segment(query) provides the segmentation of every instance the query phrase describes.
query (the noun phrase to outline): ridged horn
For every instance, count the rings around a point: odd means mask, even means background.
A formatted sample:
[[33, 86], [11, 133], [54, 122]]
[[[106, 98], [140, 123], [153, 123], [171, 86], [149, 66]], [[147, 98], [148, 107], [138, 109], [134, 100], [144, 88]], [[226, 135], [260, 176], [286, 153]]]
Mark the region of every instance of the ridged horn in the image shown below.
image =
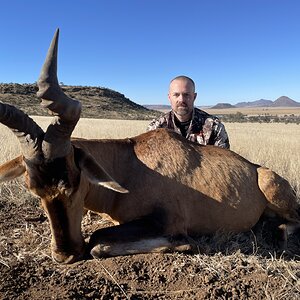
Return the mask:
[[31, 160], [39, 160], [41, 157], [41, 146], [44, 134], [44, 131], [26, 114], [20, 110], [13, 106], [8, 104], [0, 103], [0, 122], [11, 129], [17, 137], [21, 145], [23, 155], [26, 159]]
[[80, 117], [81, 111], [81, 104], [79, 101], [69, 98], [63, 91], [58, 83], [57, 72], [58, 43], [59, 31], [57, 28], [51, 43], [37, 83], [39, 90], [36, 95], [42, 100], [41, 103], [42, 106], [49, 109], [52, 113], [57, 116], [49, 127], [47, 128], [42, 145], [42, 149], [45, 159], [52, 159], [64, 156], [71, 152], [71, 144], [70, 137]]
[[44, 63], [37, 83], [38, 89], [37, 96], [42, 99], [41, 104], [44, 107], [49, 109], [54, 115], [58, 115], [61, 119], [69, 121], [74, 121], [76, 118], [76, 123], [80, 117], [81, 109], [81, 105], [79, 101], [72, 99], [65, 95], [60, 86], [58, 82], [57, 73], [58, 42], [59, 34], [59, 29], [57, 29], [55, 33], [47, 53], [47, 55]]

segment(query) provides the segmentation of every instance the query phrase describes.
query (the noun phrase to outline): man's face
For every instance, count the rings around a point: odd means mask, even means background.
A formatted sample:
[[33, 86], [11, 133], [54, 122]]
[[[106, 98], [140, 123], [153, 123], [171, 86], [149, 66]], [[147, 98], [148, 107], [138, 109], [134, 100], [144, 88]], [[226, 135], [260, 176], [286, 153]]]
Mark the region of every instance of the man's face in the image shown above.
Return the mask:
[[168, 97], [171, 104], [172, 109], [177, 117], [181, 122], [187, 121], [191, 118], [193, 110], [194, 104], [197, 94], [195, 93], [193, 83], [186, 79], [174, 79], [170, 84]]

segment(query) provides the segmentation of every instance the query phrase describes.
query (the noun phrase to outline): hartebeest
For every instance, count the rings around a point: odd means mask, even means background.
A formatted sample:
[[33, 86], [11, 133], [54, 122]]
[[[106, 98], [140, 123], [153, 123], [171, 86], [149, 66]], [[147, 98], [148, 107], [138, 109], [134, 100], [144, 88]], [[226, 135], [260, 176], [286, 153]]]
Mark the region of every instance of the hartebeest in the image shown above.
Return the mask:
[[[294, 224], [300, 224], [299, 209], [295, 193], [288, 182], [267, 168], [256, 165], [231, 151], [212, 146], [201, 146], [188, 141], [177, 134], [163, 129], [142, 134], [136, 137], [119, 140], [98, 140], [70, 139], [72, 132], [80, 117], [81, 109], [80, 102], [72, 99], [64, 94], [58, 83], [57, 76], [57, 57], [58, 29], [50, 46], [38, 83], [38, 96], [41, 100], [41, 105], [48, 109], [56, 116], [45, 132], [30, 118], [15, 107], [5, 104], [0, 104], [0, 121], [14, 131], [22, 145], [22, 155], [0, 167], [0, 177], [2, 181], [12, 179], [24, 174], [27, 188], [39, 197], [50, 222], [52, 237], [52, 256], [57, 262], [70, 263], [82, 258], [88, 248], [94, 257], [165, 251], [165, 249], [185, 249], [186, 243], [184, 237], [212, 233], [219, 230], [241, 232], [249, 230], [259, 219], [266, 209], [270, 209]], [[81, 222], [84, 209], [107, 215], [119, 225], [97, 231], [92, 235], [87, 248], [81, 233]]]

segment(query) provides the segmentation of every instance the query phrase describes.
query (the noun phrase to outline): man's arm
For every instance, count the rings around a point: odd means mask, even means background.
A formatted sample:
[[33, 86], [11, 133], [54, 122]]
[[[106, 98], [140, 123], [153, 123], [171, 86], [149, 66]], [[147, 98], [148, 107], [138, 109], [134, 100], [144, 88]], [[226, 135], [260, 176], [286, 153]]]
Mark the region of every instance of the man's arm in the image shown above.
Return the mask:
[[152, 121], [148, 126], [146, 130], [147, 131], [156, 130], [154, 129], [163, 128], [167, 128], [168, 126], [168, 120], [170, 117], [170, 112], [163, 115], [156, 119], [152, 120]]
[[147, 131], [155, 130], [156, 129], [161, 127], [160, 124], [159, 119], [154, 119], [148, 126], [146, 130]]
[[215, 135], [214, 140], [214, 145], [219, 147], [229, 149], [230, 147], [229, 138], [224, 125], [219, 121], [217, 122], [216, 122], [214, 130]]

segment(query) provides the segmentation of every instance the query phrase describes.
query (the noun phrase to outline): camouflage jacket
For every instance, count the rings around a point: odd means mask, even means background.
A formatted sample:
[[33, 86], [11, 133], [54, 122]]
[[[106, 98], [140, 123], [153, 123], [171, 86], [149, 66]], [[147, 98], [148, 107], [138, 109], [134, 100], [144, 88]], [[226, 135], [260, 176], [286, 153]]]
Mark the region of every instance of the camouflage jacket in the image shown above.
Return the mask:
[[226, 131], [224, 126], [217, 117], [210, 115], [204, 111], [197, 108], [194, 108], [192, 120], [185, 123], [180, 123], [175, 116], [174, 112], [170, 111], [159, 118], [152, 121], [148, 126], [147, 131], [153, 130], [159, 128], [167, 128], [173, 130], [179, 134], [183, 135], [189, 140], [196, 142], [203, 145], [213, 145], [218, 146], [222, 148], [230, 148], [229, 139]]

